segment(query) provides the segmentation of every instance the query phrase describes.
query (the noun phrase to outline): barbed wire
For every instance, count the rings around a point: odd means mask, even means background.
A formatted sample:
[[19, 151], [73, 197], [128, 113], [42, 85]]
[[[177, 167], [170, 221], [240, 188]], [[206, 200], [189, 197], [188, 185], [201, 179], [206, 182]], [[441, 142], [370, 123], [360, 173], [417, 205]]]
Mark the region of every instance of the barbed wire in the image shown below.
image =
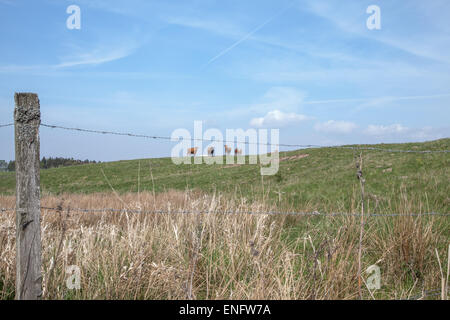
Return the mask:
[[[415, 153], [422, 154], [445, 153], [450, 153], [450, 150], [406, 150], [387, 148], [357, 146], [339, 145], [328, 145], [302, 144], [289, 144], [279, 143], [279, 144], [244, 141], [219, 140], [213, 139], [191, 138], [192, 141], [211, 142], [251, 145], [261, 145], [283, 147], [310, 148], [332, 148], [354, 150], [379, 151], [393, 153]], [[75, 127], [68, 127], [41, 123], [40, 125], [48, 128], [91, 133], [109, 135], [114, 135], [144, 138], [156, 140], [162, 140], [174, 142], [179, 142], [184, 139], [176, 139], [166, 136], [162, 136], [138, 134], [127, 132], [123, 132], [87, 129]], [[3, 127], [13, 126], [15, 124], [12, 123], [8, 124], [0, 124], [0, 128]]]
[[42, 126], [54, 129], [60, 129], [67, 130], [84, 132], [100, 134], [118, 135], [123, 136], [127, 136], [144, 138], [153, 139], [157, 139], [172, 140], [171, 137], [158, 136], [154, 136], [139, 134], [130, 133], [118, 132], [99, 130], [95, 130], [78, 128], [66, 127], [62, 126], [45, 124], [41, 123], [41, 127]]
[[[159, 139], [168, 140], [174, 142], [179, 142], [184, 140], [182, 139], [175, 139], [171, 137], [165, 136], [155, 136], [139, 134], [122, 132], [109, 131], [99, 130], [95, 130], [79, 128], [67, 127], [62, 126], [45, 124], [41, 124], [41, 126], [52, 128], [67, 130], [84, 132], [100, 134], [105, 134], [127, 136], [144, 138], [153, 139]], [[203, 139], [204, 138], [191, 138], [192, 141], [213, 142], [228, 143], [232, 144], [237, 143], [237, 144], [256, 145], [263, 145], [272, 146], [270, 145], [278, 146], [291, 147], [310, 148], [314, 147], [318, 148], [322, 146], [316, 145], [282, 144], [276, 144], [264, 143], [245, 141], [237, 141], [237, 142], [229, 140]]]
[[[103, 208], [96, 209], [74, 208], [49, 207], [41, 206], [40, 208], [44, 210], [55, 211], [61, 211], [68, 210], [72, 212], [91, 213], [125, 213], [148, 214], [211, 214], [215, 213], [220, 214], [246, 214], [257, 215], [261, 214], [274, 215], [292, 215], [315, 216], [322, 216], [326, 217], [337, 216], [361, 216], [361, 213], [347, 213], [343, 212], [323, 213], [317, 211], [309, 212], [297, 212], [265, 211], [255, 211], [229, 210], [221, 211], [199, 210], [135, 210], [125, 209]], [[427, 212], [425, 213], [367, 213], [363, 216], [380, 217], [411, 216], [450, 216], [450, 213]], [[0, 208], [0, 212], [9, 211], [15, 211], [15, 208]]]
[[[450, 153], [450, 150], [410, 150], [390, 149], [374, 147], [359, 147], [341, 145], [333, 146], [328, 146], [309, 144], [282, 144], [264, 143], [245, 141], [239, 141], [221, 140], [197, 138], [192, 138], [191, 141], [214, 142], [235, 144], [256, 145], [261, 145], [283, 147], [313, 148], [337, 148], [355, 150], [381, 151], [386, 152], [415, 153], [427, 154], [434, 153]], [[119, 135], [152, 139], [161, 139], [176, 142], [182, 141], [182, 139], [175, 139], [165, 136], [155, 136], [122, 132], [95, 130], [72, 127], [66, 127], [57, 125], [41, 124], [42, 126], [54, 129], [59, 129], [92, 133], [101, 134]]]
[[[421, 298], [425, 298], [435, 296], [441, 295], [442, 294], [442, 290], [440, 289], [434, 289], [436, 290], [423, 291], [421, 294], [413, 296], [413, 297], [398, 299], [401, 300], [416, 300]], [[450, 291], [450, 288], [449, 289]]]

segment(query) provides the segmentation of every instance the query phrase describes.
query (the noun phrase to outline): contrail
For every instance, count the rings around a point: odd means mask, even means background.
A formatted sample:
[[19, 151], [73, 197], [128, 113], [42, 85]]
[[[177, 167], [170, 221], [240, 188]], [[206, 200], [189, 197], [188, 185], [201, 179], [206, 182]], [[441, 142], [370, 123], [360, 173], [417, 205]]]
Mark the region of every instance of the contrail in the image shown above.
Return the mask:
[[276, 14], [265, 21], [243, 37], [237, 41], [227, 48], [222, 51], [207, 62], [203, 67], [203, 68], [207, 66], [228, 52], [241, 43], [246, 40], [259, 30], [276, 18], [282, 14], [289, 8], [293, 5], [293, 1], [291, 4], [281, 10]]
[[395, 101], [402, 100], [410, 100], [429, 99], [436, 98], [449, 97], [450, 93], [445, 93], [443, 94], [428, 95], [406, 96], [391, 96], [368, 98], [341, 99], [319, 100], [304, 101], [303, 104], [324, 104], [335, 103], [356, 102], [360, 102], [371, 101], [377, 99], [383, 99]]
[[414, 100], [418, 99], [437, 98], [446, 97], [450, 96], [450, 94], [447, 93], [447, 94], [426, 95], [412, 96], [394, 97], [386, 97], [387, 99], [391, 98], [393, 100]]

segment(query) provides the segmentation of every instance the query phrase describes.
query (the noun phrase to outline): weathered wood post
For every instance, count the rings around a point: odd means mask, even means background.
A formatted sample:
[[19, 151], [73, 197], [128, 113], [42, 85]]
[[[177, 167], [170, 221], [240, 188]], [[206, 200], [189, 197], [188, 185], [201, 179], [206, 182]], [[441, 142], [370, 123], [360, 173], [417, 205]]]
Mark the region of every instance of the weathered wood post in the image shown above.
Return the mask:
[[15, 296], [17, 300], [32, 300], [41, 299], [42, 293], [41, 254], [40, 193], [40, 142], [39, 137], [40, 115], [40, 106], [37, 94], [31, 93], [15, 93], [15, 108], [14, 112], [15, 132], [15, 159], [16, 181], [16, 291]]

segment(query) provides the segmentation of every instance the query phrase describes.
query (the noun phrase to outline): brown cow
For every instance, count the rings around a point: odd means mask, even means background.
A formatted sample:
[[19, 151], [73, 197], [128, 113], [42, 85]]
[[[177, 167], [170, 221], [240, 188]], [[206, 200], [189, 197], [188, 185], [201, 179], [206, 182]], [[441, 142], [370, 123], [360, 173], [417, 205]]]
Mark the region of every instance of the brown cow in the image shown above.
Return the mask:
[[230, 154], [232, 150], [230, 146], [229, 148], [227, 145], [224, 145], [226, 154], [230, 155], [228, 154]]
[[214, 150], [215, 152], [214, 147], [209, 147], [208, 150], [208, 155], [210, 156], [214, 156]]
[[187, 155], [194, 155], [194, 157], [198, 149], [198, 147], [193, 147], [195, 148], [188, 148], [187, 151]]

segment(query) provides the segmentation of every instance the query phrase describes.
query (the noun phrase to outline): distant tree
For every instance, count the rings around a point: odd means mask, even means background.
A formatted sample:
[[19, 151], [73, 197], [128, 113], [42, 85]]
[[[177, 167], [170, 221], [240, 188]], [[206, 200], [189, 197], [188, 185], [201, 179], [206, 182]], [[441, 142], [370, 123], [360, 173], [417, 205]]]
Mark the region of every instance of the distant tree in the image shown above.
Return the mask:
[[8, 167], [8, 163], [4, 160], [0, 160], [0, 171], [6, 171]]
[[15, 162], [16, 161], [13, 160], [9, 161], [7, 170], [11, 172], [15, 171]]
[[40, 167], [44, 169], [47, 169], [47, 159], [44, 157], [43, 157], [40, 163]]
[[73, 157], [69, 158], [58, 157], [52, 158], [54, 157], [49, 157], [47, 158], [43, 157], [41, 161], [40, 167], [44, 169], [54, 168], [68, 166], [79, 165], [84, 164], [95, 163], [97, 162], [93, 161], [87, 159], [83, 160], [75, 159]]
[[[77, 165], [93, 163], [97, 163], [95, 160], [93, 161], [87, 159], [85, 160], [77, 160], [72, 158], [54, 157], [56, 158], [51, 157], [45, 158], [47, 157], [43, 157], [40, 162], [40, 168], [43, 169], [55, 168], [60, 167]], [[0, 160], [0, 171], [2, 171], [1, 161], [3, 161], [4, 163], [5, 169], [3, 170], [11, 171], [15, 171], [15, 161], [13, 160], [8, 163], [6, 163], [6, 161]]]

